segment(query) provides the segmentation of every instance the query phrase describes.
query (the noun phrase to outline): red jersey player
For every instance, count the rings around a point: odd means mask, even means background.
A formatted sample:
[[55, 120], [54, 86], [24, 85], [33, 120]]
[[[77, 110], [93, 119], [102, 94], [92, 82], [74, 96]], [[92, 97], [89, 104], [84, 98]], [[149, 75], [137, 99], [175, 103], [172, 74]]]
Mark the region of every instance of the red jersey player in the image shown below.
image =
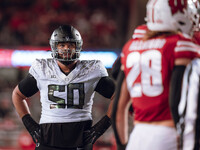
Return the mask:
[[[182, 76], [186, 66], [193, 58], [197, 57], [197, 51], [193, 42], [189, 34], [192, 30], [197, 18], [191, 16], [196, 14], [197, 10], [192, 0], [150, 0], [147, 5], [147, 25], [139, 26], [134, 32], [132, 39], [126, 43], [121, 54], [121, 71], [118, 77], [118, 86], [115, 101], [113, 108], [113, 126], [117, 142], [123, 150], [127, 142], [126, 150], [131, 150], [162, 150], [173, 150], [177, 149], [177, 144], [176, 140], [177, 136], [173, 119], [171, 115], [169, 100], [169, 96], [173, 97], [180, 96], [176, 93], [180, 93], [180, 89], [175, 89], [182, 80]], [[127, 121], [128, 104], [132, 104], [134, 111], [134, 128], [131, 133], [128, 143]], [[173, 86], [170, 89], [170, 82], [174, 82]]]

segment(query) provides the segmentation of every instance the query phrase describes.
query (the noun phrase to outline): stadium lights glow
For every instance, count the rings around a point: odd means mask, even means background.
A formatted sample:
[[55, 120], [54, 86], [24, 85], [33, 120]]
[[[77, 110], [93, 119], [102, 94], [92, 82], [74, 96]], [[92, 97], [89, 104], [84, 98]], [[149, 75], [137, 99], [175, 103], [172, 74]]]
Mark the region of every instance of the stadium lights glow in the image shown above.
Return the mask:
[[[30, 50], [14, 50], [11, 56], [11, 65], [14, 67], [21, 67], [30, 66], [35, 59], [38, 58], [53, 58], [51, 57], [51, 53], [50, 51]], [[105, 67], [107, 68], [111, 68], [113, 64], [117, 57], [117, 55], [115, 52], [111, 51], [96, 51], [98, 52], [90, 51], [85, 51], [81, 52], [80, 60], [91, 60], [95, 59], [97, 60], [101, 60]]]

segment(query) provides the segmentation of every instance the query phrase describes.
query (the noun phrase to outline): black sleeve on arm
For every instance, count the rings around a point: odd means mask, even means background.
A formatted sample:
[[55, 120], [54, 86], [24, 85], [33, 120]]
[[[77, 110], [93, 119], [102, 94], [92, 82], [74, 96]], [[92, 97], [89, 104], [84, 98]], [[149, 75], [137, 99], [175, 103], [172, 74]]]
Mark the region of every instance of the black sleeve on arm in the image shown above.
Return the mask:
[[36, 79], [30, 74], [28, 74], [26, 78], [25, 78], [21, 81], [20, 82], [18, 85], [20, 91], [24, 96], [29, 97], [33, 95], [39, 91], [39, 88], [38, 90]]
[[123, 145], [120, 140], [117, 129], [116, 124], [116, 118], [117, 108], [119, 100], [121, 88], [123, 81], [125, 77], [125, 76], [124, 72], [120, 70], [119, 74], [117, 78], [117, 84], [115, 92], [115, 96], [113, 104], [111, 119], [112, 121], [112, 125], [115, 136], [118, 147], [121, 147], [121, 149], [125, 149], [125, 146], [127, 145]]
[[111, 98], [115, 90], [115, 85], [112, 79], [106, 76], [107, 77], [102, 77], [99, 81], [95, 89], [95, 91], [102, 95], [103, 96], [107, 98]]
[[181, 95], [182, 83], [183, 76], [186, 66], [185, 66], [179, 65], [181, 66], [175, 66], [172, 73], [170, 84], [169, 99], [170, 107], [174, 122], [175, 122], [176, 125], [179, 120], [178, 109], [178, 107], [180, 100]]
[[112, 67], [112, 69], [111, 74], [114, 80], [117, 80], [117, 77], [120, 71], [121, 63], [121, 57], [118, 57], [114, 63]]

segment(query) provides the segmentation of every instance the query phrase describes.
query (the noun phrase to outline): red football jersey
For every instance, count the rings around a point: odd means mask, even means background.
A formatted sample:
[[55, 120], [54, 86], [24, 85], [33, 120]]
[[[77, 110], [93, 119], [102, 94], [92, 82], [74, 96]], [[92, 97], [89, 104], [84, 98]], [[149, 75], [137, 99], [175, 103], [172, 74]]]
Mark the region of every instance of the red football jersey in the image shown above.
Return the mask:
[[193, 39], [193, 40], [196, 44], [200, 45], [200, 31], [196, 32], [194, 32]]
[[153, 121], [168, 120], [172, 119], [169, 106], [169, 85], [174, 63], [177, 58], [190, 58], [192, 59], [197, 56], [197, 52], [195, 44], [191, 42], [191, 39], [185, 37], [181, 34], [177, 34], [164, 37], [153, 38], [149, 40], [143, 41], [142, 39], [148, 28], [144, 25], [140, 26], [134, 31], [133, 38], [126, 43], [123, 49], [121, 56], [121, 61], [124, 67], [125, 77], [126, 75], [127, 86], [131, 97], [135, 115], [134, 114], [134, 119], [140, 121]]

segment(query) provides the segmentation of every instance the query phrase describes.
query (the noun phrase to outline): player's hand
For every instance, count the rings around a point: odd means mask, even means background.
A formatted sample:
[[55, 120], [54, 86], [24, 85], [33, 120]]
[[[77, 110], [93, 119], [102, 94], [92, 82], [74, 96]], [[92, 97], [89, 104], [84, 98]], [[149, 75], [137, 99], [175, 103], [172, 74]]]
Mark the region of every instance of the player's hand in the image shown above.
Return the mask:
[[95, 131], [95, 130], [93, 127], [89, 130], [84, 131], [83, 136], [84, 145], [85, 144], [90, 144], [90, 143], [94, 144], [96, 141], [101, 135], [99, 132]]
[[110, 118], [106, 115], [92, 127], [88, 130], [85, 131], [83, 137], [84, 144], [88, 144], [90, 143], [94, 144], [99, 137], [111, 126], [111, 122]]
[[34, 121], [32, 117], [31, 118], [30, 114], [27, 114], [22, 117], [22, 121], [27, 130], [30, 134], [32, 138], [36, 145], [36, 147], [39, 147], [41, 139], [41, 132], [40, 125], [38, 123]]
[[29, 132], [33, 140], [36, 145], [36, 147], [39, 147], [41, 140], [41, 129], [40, 128], [36, 128], [35, 131]]

